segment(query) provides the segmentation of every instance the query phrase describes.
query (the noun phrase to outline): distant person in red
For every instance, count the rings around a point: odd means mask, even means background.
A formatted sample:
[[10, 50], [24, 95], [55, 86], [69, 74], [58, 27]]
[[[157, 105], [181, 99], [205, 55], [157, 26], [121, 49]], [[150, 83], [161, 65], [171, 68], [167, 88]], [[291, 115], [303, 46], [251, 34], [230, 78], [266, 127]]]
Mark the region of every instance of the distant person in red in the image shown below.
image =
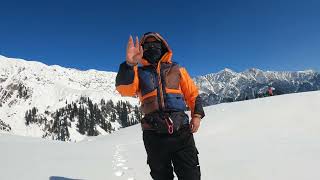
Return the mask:
[[270, 86], [268, 89], [268, 94], [269, 96], [273, 96], [274, 95], [273, 92], [274, 89], [276, 89]]

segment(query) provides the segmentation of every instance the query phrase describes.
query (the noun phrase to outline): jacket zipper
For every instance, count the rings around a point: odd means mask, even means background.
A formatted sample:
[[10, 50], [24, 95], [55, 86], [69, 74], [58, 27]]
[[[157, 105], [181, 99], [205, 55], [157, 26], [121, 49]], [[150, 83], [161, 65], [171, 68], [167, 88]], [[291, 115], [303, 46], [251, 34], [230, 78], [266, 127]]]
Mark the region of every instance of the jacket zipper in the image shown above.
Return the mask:
[[164, 104], [163, 93], [162, 83], [161, 76], [161, 61], [159, 61], [157, 68], [158, 81], [159, 91], [159, 95], [160, 101], [159, 108], [163, 110], [165, 108]]

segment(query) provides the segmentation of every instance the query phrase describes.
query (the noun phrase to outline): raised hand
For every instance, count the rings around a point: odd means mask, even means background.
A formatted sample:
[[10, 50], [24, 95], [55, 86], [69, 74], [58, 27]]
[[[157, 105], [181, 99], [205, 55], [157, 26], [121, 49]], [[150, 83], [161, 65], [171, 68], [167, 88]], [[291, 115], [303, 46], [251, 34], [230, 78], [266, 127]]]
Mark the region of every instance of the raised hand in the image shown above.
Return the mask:
[[139, 41], [138, 37], [136, 37], [136, 41], [135, 44], [134, 44], [132, 36], [130, 35], [127, 46], [126, 55], [126, 60], [127, 64], [132, 65], [136, 65], [141, 62], [143, 55], [143, 50], [142, 46], [139, 45]]

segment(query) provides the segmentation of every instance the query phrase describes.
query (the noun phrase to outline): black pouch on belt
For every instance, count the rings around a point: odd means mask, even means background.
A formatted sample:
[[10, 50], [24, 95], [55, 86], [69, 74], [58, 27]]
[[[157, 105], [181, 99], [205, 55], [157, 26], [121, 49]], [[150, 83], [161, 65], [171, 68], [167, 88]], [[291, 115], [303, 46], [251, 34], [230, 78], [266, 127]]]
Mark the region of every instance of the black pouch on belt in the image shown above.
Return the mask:
[[189, 116], [182, 111], [178, 111], [180, 112], [156, 112], [148, 114], [142, 119], [141, 123], [143, 130], [152, 130], [162, 134], [173, 134], [173, 133], [178, 131], [189, 124]]

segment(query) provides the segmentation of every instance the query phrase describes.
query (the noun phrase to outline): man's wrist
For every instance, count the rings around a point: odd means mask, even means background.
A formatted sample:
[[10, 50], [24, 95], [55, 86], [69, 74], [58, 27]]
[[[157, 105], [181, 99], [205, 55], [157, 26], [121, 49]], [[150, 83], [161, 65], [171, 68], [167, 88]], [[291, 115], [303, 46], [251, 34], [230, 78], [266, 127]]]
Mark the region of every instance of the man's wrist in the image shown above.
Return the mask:
[[193, 117], [196, 117], [201, 119], [203, 117], [199, 114], [194, 114]]
[[132, 64], [127, 61], [126, 60], [126, 64], [129, 66], [135, 66], [139, 63], [133, 64]]

